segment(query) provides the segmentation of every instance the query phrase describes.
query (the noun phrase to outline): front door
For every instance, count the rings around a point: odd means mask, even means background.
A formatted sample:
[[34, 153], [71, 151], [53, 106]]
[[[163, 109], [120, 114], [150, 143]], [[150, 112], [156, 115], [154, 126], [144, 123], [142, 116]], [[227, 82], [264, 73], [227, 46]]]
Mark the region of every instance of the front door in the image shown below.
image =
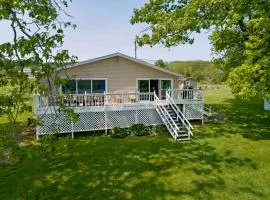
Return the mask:
[[[139, 99], [142, 100], [149, 100], [153, 101], [154, 100], [153, 95], [149, 95], [149, 92], [154, 92], [154, 90], [158, 97], [159, 95], [159, 80], [157, 79], [149, 79], [151, 80], [147, 79], [149, 80], [138, 80], [138, 91], [141, 93], [147, 93], [145, 94], [141, 94]], [[148, 98], [151, 97], [150, 99]]]

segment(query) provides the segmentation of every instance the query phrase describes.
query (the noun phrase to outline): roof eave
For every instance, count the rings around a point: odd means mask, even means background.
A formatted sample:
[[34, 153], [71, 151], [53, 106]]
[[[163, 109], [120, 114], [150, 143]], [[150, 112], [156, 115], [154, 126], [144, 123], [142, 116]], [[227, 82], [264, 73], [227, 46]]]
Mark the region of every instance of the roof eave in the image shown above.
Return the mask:
[[67, 69], [91, 63], [106, 59], [111, 58], [117, 56], [127, 59], [140, 64], [150, 67], [150, 68], [158, 70], [175, 76], [179, 77], [183, 76], [181, 75], [170, 71], [154, 65], [152, 64], [139, 59], [131, 57], [121, 53], [117, 52], [118, 53], [115, 53], [107, 55], [100, 57], [87, 60], [70, 65], [65, 68]]

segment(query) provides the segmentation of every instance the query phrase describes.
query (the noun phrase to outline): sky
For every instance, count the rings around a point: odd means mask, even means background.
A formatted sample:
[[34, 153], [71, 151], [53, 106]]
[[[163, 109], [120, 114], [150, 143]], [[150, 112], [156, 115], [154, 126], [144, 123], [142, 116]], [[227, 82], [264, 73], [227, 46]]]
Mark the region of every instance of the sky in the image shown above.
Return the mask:
[[[129, 20], [133, 13], [133, 8], [140, 8], [147, 0], [76, 0], [73, 1], [69, 9], [66, 11], [74, 17], [70, 20], [78, 26], [75, 30], [67, 30], [65, 34], [65, 39], [64, 48], [69, 49], [70, 53], [78, 56], [79, 61], [85, 60], [117, 52], [121, 52], [130, 56], [134, 56], [134, 39], [137, 34], [139, 34], [147, 25], [139, 24], [131, 25]], [[195, 41], [194, 45], [183, 45], [169, 49], [158, 45], [152, 48], [148, 47], [139, 47], [137, 51], [138, 58], [151, 62], [155, 60], [162, 59], [166, 61], [183, 60], [211, 60], [210, 44], [207, 33], [203, 33], [194, 35]], [[10, 37], [11, 33], [7, 24], [0, 22], [0, 43], [7, 41]]]

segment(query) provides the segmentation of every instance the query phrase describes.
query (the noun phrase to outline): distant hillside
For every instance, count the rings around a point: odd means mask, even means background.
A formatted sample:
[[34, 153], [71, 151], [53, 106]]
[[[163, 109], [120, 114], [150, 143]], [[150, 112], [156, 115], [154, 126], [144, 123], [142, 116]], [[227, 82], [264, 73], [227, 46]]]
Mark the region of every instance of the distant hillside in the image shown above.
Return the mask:
[[168, 69], [175, 72], [179, 73], [185, 76], [186, 77], [193, 77], [202, 82], [209, 83], [220, 83], [224, 82], [225, 78], [224, 74], [222, 70], [214, 66], [212, 62], [210, 61], [175, 61], [168, 63]]

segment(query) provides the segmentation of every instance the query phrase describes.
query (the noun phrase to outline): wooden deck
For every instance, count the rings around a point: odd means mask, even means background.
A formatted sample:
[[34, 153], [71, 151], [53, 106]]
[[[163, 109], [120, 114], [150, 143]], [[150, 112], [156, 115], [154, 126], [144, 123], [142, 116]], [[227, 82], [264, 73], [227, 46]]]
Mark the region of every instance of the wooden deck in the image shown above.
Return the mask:
[[[110, 129], [116, 126], [123, 127], [128, 127], [133, 124], [142, 123], [149, 126], [153, 125], [162, 124], [160, 117], [156, 110], [157, 106], [154, 100], [154, 91], [149, 93], [114, 93], [92, 94], [76, 94], [64, 95], [61, 97], [52, 99], [41, 95], [36, 95], [34, 102], [36, 115], [43, 121], [43, 126], [37, 126], [37, 136], [45, 134], [56, 132], [60, 133], [90, 131], [95, 130], [105, 130]], [[198, 90], [172, 90], [167, 91], [174, 100], [179, 106], [188, 120], [197, 119], [202, 119], [203, 115], [202, 113], [204, 101], [203, 98], [202, 91]], [[67, 120], [64, 113], [56, 112], [58, 110], [57, 103], [61, 103], [68, 107], [73, 108], [74, 112], [79, 114], [79, 121], [73, 123]], [[161, 95], [159, 103], [166, 105], [169, 103], [166, 97]]]

